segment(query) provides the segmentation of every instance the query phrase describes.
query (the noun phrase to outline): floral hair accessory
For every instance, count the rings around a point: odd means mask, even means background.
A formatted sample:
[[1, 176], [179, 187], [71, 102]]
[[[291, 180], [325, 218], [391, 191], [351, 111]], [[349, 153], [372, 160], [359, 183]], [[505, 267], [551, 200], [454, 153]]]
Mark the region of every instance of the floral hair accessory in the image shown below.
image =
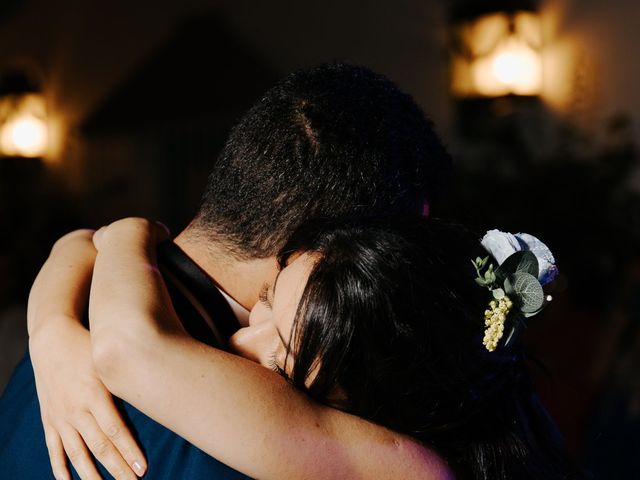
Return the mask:
[[[483, 343], [488, 351], [495, 351], [507, 328], [509, 333], [504, 343], [505, 347], [513, 343], [525, 325], [524, 319], [535, 315], [541, 311], [551, 299], [551, 296], [545, 297], [542, 287], [553, 280], [558, 272], [553, 255], [546, 245], [534, 236], [524, 233], [513, 234], [496, 230], [491, 230], [485, 234], [481, 242], [490, 255], [483, 259], [479, 257], [472, 261], [478, 275], [475, 282], [491, 291], [492, 299], [489, 303], [489, 308], [484, 312], [485, 324], [485, 332]], [[491, 255], [496, 260], [498, 267], [488, 261]]]

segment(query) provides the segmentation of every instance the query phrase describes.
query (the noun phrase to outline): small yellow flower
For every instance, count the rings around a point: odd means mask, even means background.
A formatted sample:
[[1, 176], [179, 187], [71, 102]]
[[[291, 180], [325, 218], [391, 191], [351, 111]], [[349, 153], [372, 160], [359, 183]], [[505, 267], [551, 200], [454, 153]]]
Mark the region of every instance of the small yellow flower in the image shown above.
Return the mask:
[[498, 343], [502, 337], [504, 332], [504, 323], [513, 305], [510, 299], [505, 296], [497, 302], [493, 300], [489, 302], [490, 309], [485, 311], [485, 325], [486, 327], [483, 342], [488, 351], [494, 351], [497, 347]]

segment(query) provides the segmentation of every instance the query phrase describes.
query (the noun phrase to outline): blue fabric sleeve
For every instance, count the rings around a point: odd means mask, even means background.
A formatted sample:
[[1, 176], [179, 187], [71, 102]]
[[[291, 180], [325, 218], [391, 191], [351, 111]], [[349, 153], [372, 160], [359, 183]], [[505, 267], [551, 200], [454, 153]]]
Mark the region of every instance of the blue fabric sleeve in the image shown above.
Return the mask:
[[[31, 361], [28, 352], [17, 367], [0, 400], [0, 480], [41, 480], [54, 479], [51, 469], [45, 442]], [[209, 480], [224, 479], [245, 479], [249, 478], [216, 460], [188, 442], [148, 417], [127, 403], [117, 399], [118, 406], [146, 455], [148, 463], [148, 470], [144, 478], [148, 480], [205, 479]], [[105, 479], [113, 479], [100, 464], [96, 462], [99, 471]], [[79, 479], [75, 471], [71, 468], [74, 479]]]

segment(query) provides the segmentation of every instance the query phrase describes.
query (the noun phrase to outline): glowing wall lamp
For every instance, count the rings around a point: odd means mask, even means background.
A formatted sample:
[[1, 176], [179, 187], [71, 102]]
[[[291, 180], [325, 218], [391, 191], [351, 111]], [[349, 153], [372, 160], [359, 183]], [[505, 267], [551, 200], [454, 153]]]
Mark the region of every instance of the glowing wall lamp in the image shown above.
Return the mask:
[[542, 62], [541, 58], [542, 40], [540, 17], [535, 11], [524, 11], [514, 10], [501, 12], [486, 12], [476, 17], [459, 19], [453, 23], [453, 43], [451, 81], [451, 90], [455, 96], [464, 98], [495, 97], [508, 95], [527, 96], [538, 96], [542, 89]]
[[6, 75], [0, 84], [0, 156], [9, 157], [42, 157], [47, 151], [49, 138], [47, 125], [46, 106], [44, 97], [39, 91], [37, 87], [21, 74]]

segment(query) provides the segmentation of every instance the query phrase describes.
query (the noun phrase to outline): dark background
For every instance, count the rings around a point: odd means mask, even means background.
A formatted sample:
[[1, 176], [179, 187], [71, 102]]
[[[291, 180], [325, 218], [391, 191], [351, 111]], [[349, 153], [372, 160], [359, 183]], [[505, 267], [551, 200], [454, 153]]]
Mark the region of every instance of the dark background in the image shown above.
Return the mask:
[[540, 365], [535, 374], [543, 400], [558, 422], [576, 459], [586, 462], [599, 478], [634, 478], [639, 473], [637, 454], [640, 443], [640, 254], [640, 172], [637, 146], [640, 141], [640, 63], [636, 58], [640, 5], [634, 0], [550, 0], [540, 4], [545, 35], [543, 95], [536, 99], [505, 98], [490, 102], [458, 102], [449, 95], [449, 15], [455, 3], [435, 0], [280, 2], [183, 0], [171, 1], [3, 0], [0, 4], [0, 75], [19, 69], [37, 77], [48, 104], [52, 144], [44, 159], [0, 159], [0, 389], [26, 346], [25, 305], [30, 284], [55, 238], [76, 227], [96, 227], [122, 216], [141, 215], [162, 220], [177, 233], [194, 213], [206, 176], [233, 122], [273, 83], [294, 68], [337, 59], [363, 64], [383, 73], [411, 93], [435, 123], [455, 157], [456, 173], [449, 195], [436, 213], [460, 219], [481, 232], [489, 228], [529, 232], [545, 240], [555, 253], [562, 274], [551, 290], [556, 300], [529, 328], [528, 342]]

